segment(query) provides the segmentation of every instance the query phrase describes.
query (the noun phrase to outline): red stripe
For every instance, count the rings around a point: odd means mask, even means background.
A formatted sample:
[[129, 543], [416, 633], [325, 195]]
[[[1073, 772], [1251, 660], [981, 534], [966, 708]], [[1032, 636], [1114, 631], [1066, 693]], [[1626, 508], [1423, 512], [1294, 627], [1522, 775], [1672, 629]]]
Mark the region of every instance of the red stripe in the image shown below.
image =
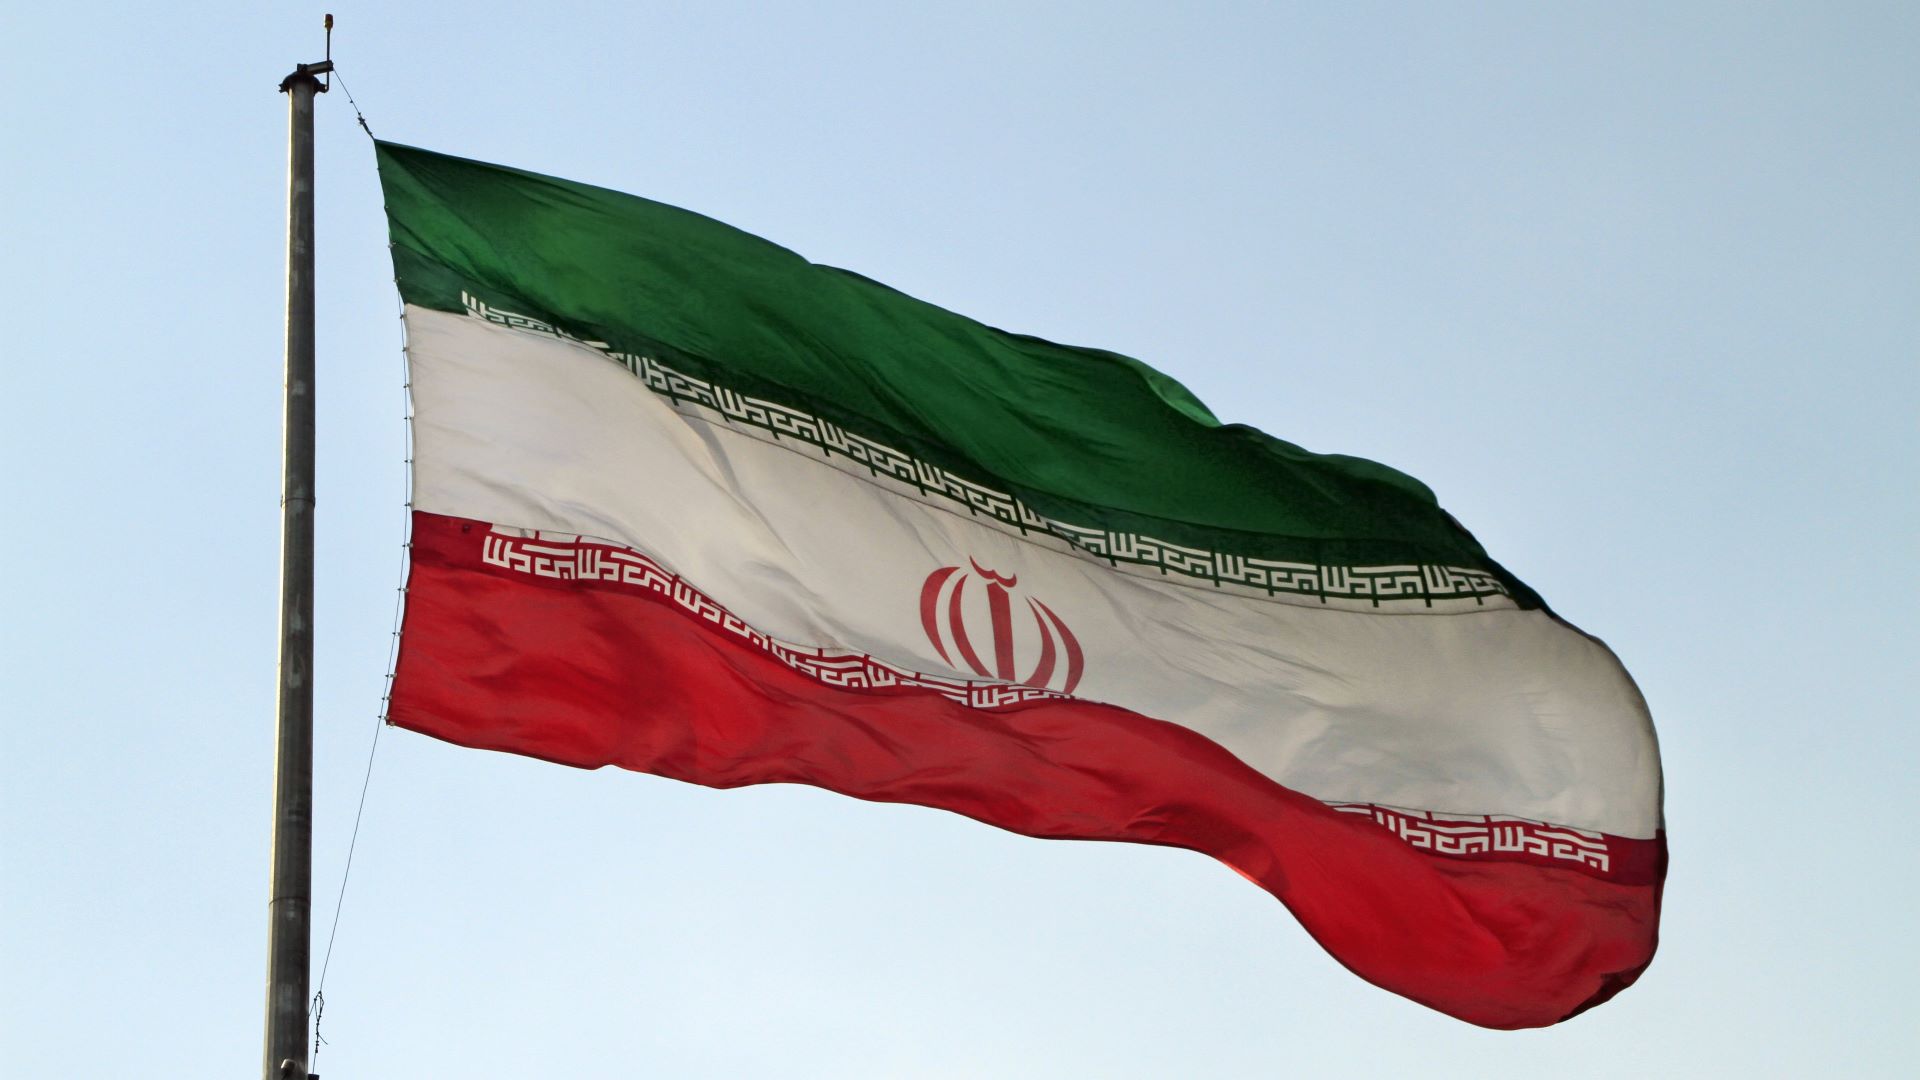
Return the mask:
[[1037, 837], [1125, 840], [1185, 847], [1213, 855], [1275, 894], [1335, 957], [1368, 980], [1465, 1020], [1497, 1028], [1549, 1024], [1610, 997], [1639, 976], [1655, 946], [1665, 841], [1609, 841], [1638, 847], [1635, 872], [1601, 875], [1507, 859], [1450, 858], [1418, 850], [1363, 814], [1344, 813], [1279, 786], [1193, 731], [1109, 706], [1053, 697], [995, 708], [975, 708], [919, 688], [829, 686], [658, 593], [540, 576], [482, 562], [483, 524], [416, 513], [408, 602], [390, 717], [396, 724], [465, 745], [515, 752], [587, 768], [612, 764], [718, 788], [766, 782], [804, 782], [864, 799], [934, 806]]

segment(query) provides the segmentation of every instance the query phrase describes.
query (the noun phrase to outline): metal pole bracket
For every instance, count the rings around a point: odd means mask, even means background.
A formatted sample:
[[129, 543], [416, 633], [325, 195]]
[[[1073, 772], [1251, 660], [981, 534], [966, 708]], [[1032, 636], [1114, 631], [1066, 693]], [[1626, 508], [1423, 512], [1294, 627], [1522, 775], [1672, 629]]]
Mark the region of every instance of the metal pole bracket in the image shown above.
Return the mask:
[[297, 81], [306, 80], [313, 83], [316, 91], [322, 93], [327, 92], [328, 86], [316, 77], [320, 75], [330, 73], [335, 69], [331, 59], [311, 64], [299, 64], [294, 71], [284, 78], [278, 87], [282, 93], [288, 92]]

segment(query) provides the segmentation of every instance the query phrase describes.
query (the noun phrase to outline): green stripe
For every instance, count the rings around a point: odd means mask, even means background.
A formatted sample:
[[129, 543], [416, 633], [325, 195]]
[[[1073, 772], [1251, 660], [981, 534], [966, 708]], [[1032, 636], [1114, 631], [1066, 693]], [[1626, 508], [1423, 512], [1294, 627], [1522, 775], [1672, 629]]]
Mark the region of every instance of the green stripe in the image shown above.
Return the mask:
[[1106, 351], [1064, 346], [987, 327], [848, 272], [809, 263], [790, 251], [701, 215], [610, 190], [382, 142], [377, 147], [400, 291], [408, 304], [461, 312], [463, 292], [624, 352], [653, 355], [675, 368], [815, 415], [1013, 495], [1049, 517], [1215, 551], [1339, 566], [1415, 563], [1490, 570], [1526, 605], [1538, 599], [1497, 566], [1418, 481], [1380, 464], [1351, 457], [1314, 454], [1242, 425], [1223, 425], [1181, 385], [1136, 360]]

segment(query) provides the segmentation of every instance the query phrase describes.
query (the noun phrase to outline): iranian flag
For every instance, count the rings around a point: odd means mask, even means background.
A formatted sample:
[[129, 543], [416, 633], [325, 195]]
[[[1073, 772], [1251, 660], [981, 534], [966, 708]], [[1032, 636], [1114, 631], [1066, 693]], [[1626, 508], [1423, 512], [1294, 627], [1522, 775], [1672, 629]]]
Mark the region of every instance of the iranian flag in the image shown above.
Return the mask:
[[1658, 748], [1644, 701], [1616, 658], [1494, 561], [1417, 480], [1369, 460], [1316, 454], [1216, 417], [1176, 381], [1129, 357], [996, 330], [691, 212], [596, 187], [385, 143], [378, 146], [415, 401], [412, 558], [390, 721], [451, 742], [590, 768], [612, 765], [714, 787], [801, 782], [864, 799], [943, 808], [1026, 836], [1131, 841], [1189, 848], [1217, 858], [1276, 896], [1335, 958], [1368, 981], [1475, 1024], [1506, 1028], [1552, 1024], [1606, 999], [1636, 979], [1654, 952], [1665, 861]]

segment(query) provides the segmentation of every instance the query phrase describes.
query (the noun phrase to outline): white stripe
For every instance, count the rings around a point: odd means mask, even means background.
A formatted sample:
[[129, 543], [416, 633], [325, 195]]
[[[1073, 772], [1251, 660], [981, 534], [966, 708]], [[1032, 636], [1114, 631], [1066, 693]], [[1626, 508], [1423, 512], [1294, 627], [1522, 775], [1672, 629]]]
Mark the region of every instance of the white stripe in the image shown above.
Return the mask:
[[[933, 463], [786, 404], [750, 396], [674, 368], [650, 356], [612, 351], [605, 342], [582, 342], [627, 367], [677, 409], [765, 441], [804, 444], [836, 468], [877, 483], [900, 496], [967, 513], [978, 520], [1022, 536], [1043, 532], [1099, 558], [1118, 571], [1162, 577], [1173, 575], [1215, 588], [1314, 606], [1370, 611], [1386, 607], [1402, 612], [1447, 613], [1513, 605], [1504, 585], [1488, 571], [1453, 566], [1413, 564], [1338, 566], [1248, 556], [1187, 546], [1135, 532], [1116, 532], [1044, 516], [1008, 492], [963, 478]], [[542, 320], [494, 307], [466, 293], [461, 294], [468, 314], [504, 326], [579, 342], [573, 335]]]
[[[1028, 671], [1041, 644], [1022, 596], [1036, 598], [1061, 617], [1086, 649], [1086, 673], [1074, 694], [1194, 728], [1282, 784], [1320, 799], [1526, 817], [1643, 839], [1658, 829], [1659, 770], [1651, 726], [1637, 691], [1605, 648], [1537, 611], [1490, 610], [1448, 615], [1389, 615], [1318, 609], [1123, 573], [1045, 538], [1019, 537], [826, 466], [800, 446], [773, 444], [675, 410], [631, 374], [588, 346], [410, 306], [407, 313], [415, 406], [415, 507], [430, 512], [602, 538], [644, 550], [761, 631], [785, 641], [864, 652], [914, 671], [950, 672], [920, 625], [921, 584], [940, 566], [978, 566], [1019, 580], [1013, 611], [1019, 675]], [[976, 576], [960, 607], [974, 635], [988, 624], [984, 584]], [[990, 667], [992, 644], [975, 641]]]

